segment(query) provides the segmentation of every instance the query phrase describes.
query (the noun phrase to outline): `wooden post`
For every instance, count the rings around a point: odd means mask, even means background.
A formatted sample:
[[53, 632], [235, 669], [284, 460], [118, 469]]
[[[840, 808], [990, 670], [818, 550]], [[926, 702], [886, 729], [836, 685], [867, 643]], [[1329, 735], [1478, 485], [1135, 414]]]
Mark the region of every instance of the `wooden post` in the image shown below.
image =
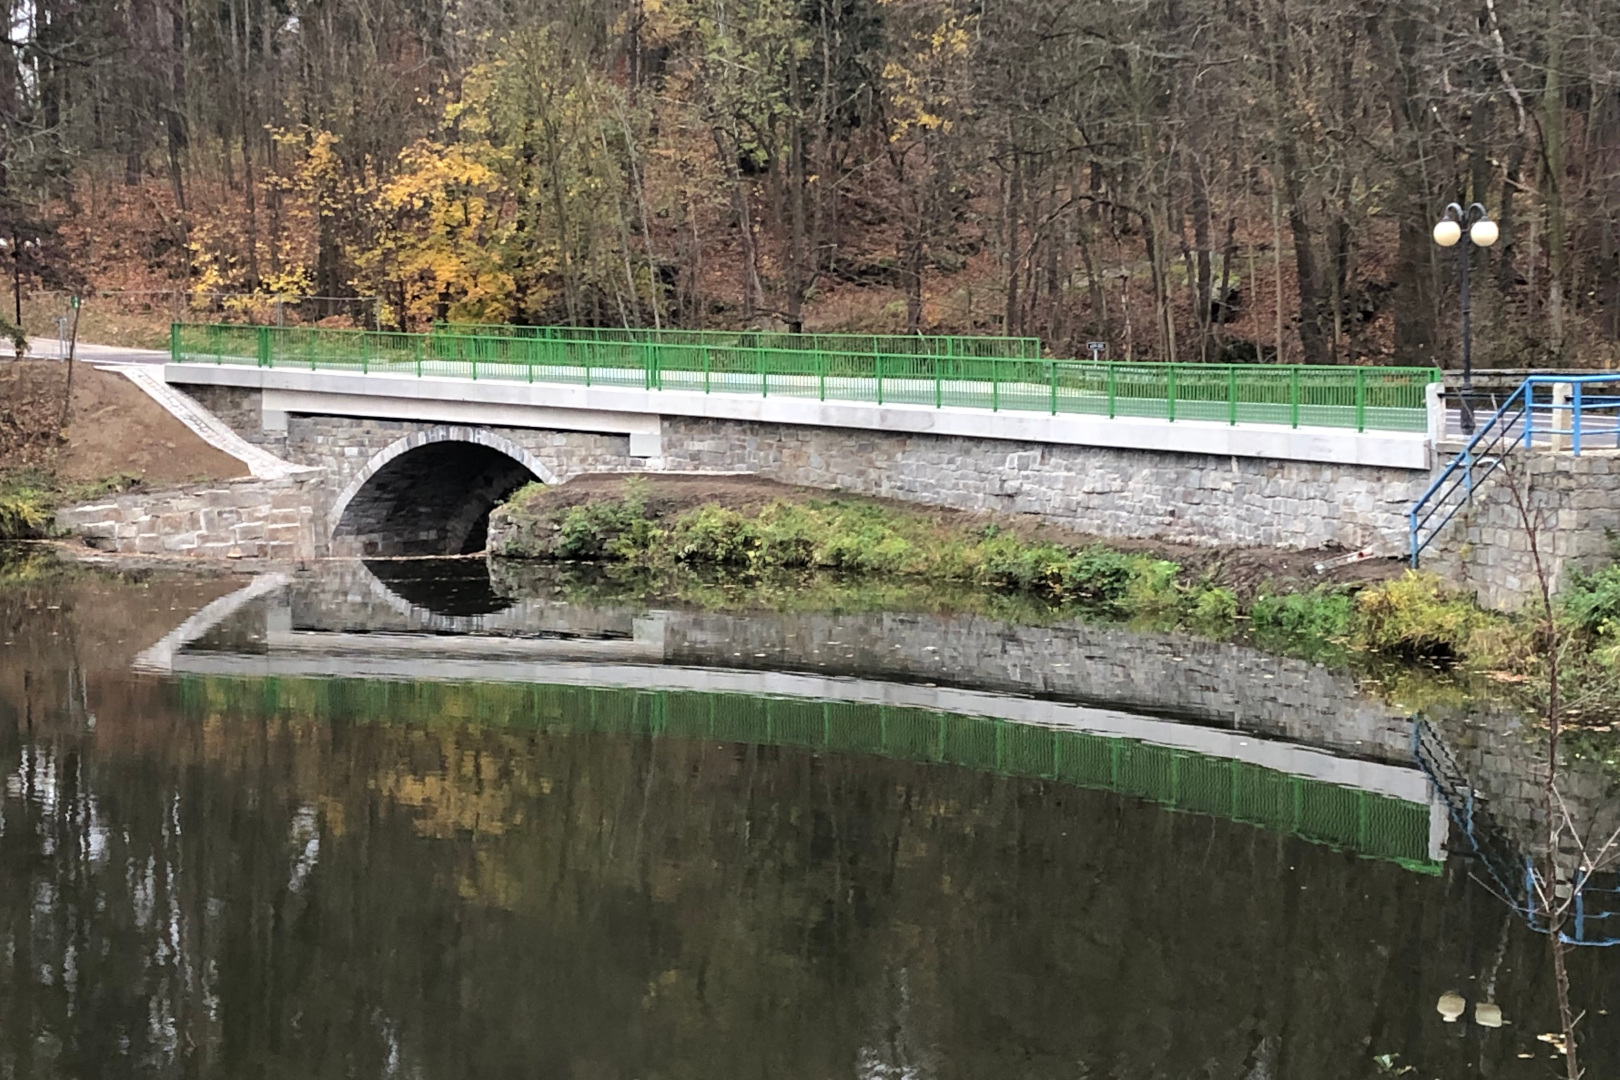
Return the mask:
[[72, 302], [74, 315], [67, 360], [67, 376], [61, 416], [58, 429], [64, 436], [70, 420], [72, 387], [75, 362], [76, 342], [80, 308], [80, 300], [76, 295]]

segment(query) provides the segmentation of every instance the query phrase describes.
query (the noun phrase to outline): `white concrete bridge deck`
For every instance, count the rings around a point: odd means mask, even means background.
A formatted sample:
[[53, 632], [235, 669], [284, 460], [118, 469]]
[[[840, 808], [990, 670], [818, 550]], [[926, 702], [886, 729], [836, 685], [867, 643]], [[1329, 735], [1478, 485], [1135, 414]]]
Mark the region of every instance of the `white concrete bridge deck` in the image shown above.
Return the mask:
[[[1122, 449], [1426, 470], [1431, 467], [1432, 432], [1364, 431], [1334, 427], [1105, 416], [896, 402], [823, 401], [808, 395], [711, 392], [668, 386], [652, 390], [631, 386], [525, 382], [377, 372], [316, 371], [231, 364], [170, 363], [163, 370], [169, 384], [223, 386], [261, 391], [264, 429], [284, 431], [287, 414], [333, 415], [440, 423], [621, 433], [630, 435], [632, 456], [660, 458], [662, 417], [686, 417]], [[1442, 414], [1431, 407], [1431, 427], [1438, 431]]]

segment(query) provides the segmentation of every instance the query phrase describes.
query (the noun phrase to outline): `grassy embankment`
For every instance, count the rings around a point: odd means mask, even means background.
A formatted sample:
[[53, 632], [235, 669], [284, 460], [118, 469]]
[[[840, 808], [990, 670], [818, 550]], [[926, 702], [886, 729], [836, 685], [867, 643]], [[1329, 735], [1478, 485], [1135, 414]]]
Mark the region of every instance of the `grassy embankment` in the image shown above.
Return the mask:
[[[1165, 628], [1180, 627], [1219, 637], [1243, 633], [1266, 647], [1307, 655], [1362, 654], [1491, 673], [1506, 686], [1532, 686], [1545, 675], [1545, 629], [1534, 616], [1487, 612], [1431, 575], [1410, 572], [1373, 584], [1299, 586], [1266, 582], [1235, 587], [1215, 573], [1193, 571], [1168, 558], [1096, 544], [1073, 546], [966, 518], [949, 521], [924, 513], [852, 499], [775, 500], [748, 511], [708, 504], [669, 513], [651, 507], [642, 488], [632, 480], [617, 494], [567, 506], [549, 506], [540, 486], [518, 492], [503, 510], [501, 556], [618, 563], [667, 579], [687, 569], [726, 568], [781, 594], [786, 573], [800, 572], [812, 592], [827, 593], [814, 571], [841, 572], [890, 599], [912, 584], [952, 593], [1012, 599], [1049, 613], [1085, 613]], [[1620, 566], [1576, 578], [1558, 599], [1564, 678], [1576, 689], [1605, 685], [1620, 672]]]

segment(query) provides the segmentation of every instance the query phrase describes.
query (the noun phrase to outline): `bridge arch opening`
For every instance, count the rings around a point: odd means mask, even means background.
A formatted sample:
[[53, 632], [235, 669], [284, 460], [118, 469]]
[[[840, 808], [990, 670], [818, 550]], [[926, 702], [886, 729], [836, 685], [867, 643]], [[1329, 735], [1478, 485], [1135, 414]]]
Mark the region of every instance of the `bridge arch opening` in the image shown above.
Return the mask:
[[521, 486], [536, 480], [552, 482], [555, 478], [525, 450], [488, 432], [474, 429], [437, 429], [408, 436], [372, 457], [339, 497], [333, 508], [332, 554], [373, 557], [473, 554], [485, 550], [490, 511]]

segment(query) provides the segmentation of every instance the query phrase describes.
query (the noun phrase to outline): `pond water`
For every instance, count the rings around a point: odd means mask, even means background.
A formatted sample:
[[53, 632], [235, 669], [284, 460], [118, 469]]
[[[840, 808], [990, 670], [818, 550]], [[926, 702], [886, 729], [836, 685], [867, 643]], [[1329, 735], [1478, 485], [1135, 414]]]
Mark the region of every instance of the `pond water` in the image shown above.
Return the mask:
[[[1406, 719], [1326, 668], [1194, 639], [1075, 624], [1030, 628], [952, 614], [724, 612], [575, 598], [558, 582], [459, 563], [347, 564], [254, 579], [43, 572], [0, 591], [0, 1077], [671, 1077], [1368, 1078], [1544, 1077], [1561, 1068], [1539, 1035], [1557, 1028], [1548, 945], [1479, 884], [1478, 861], [1459, 855], [1444, 803], [1412, 760]], [[1571, 963], [1588, 1077], [1620, 1075], [1620, 950], [1576, 949]], [[1506, 1027], [1442, 1023], [1435, 1001], [1448, 990], [1502, 1006]], [[1488, 769], [1503, 756], [1457, 740], [1463, 766]], [[1479, 776], [1479, 790], [1512, 792], [1515, 776]], [[1517, 827], [1507, 794], [1497, 804], [1508, 835]]]

